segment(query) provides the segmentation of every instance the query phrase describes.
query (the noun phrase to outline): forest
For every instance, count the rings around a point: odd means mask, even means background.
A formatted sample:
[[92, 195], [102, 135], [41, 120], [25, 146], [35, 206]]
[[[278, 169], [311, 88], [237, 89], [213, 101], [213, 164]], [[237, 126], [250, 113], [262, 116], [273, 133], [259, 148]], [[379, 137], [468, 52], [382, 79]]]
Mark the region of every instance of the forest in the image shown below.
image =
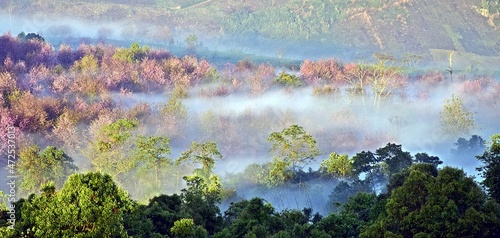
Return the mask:
[[295, 65], [278, 66], [242, 59], [236, 62], [213, 63], [196, 55], [197, 44], [186, 38], [187, 50], [185, 56], [177, 56], [166, 50], [133, 43], [127, 48], [104, 43], [82, 43], [76, 47], [62, 43], [57, 49], [37, 33], [8, 34], [0, 35], [0, 143], [3, 157], [15, 156], [15, 162], [2, 159], [4, 186], [10, 186], [8, 173], [17, 175], [14, 193], [7, 187], [2, 194], [0, 233], [2, 237], [441, 237], [498, 237], [500, 233], [500, 136], [497, 131], [500, 111], [500, 82], [491, 75], [478, 75], [470, 71], [453, 72], [451, 50], [449, 71], [421, 71], [416, 66], [417, 57], [397, 58], [388, 54], [376, 53], [370, 62], [343, 62], [336, 59], [304, 60]]

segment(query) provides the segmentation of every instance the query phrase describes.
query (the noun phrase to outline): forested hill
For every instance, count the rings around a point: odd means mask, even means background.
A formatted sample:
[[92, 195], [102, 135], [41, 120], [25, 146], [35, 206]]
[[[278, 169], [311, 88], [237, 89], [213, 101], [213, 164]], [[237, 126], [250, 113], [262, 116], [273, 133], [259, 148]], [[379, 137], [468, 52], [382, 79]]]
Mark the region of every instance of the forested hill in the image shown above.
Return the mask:
[[[498, 0], [362, 0], [352, 1], [330, 0], [244, 0], [240, 1], [230, 0], [149, 0], [145, 1], [129, 0], [91, 0], [69, 1], [57, 0], [47, 1], [25, 0], [21, 1], [7, 0], [0, 3], [4, 13], [19, 16], [26, 16], [29, 20], [23, 23], [25, 27], [29, 25], [31, 31], [57, 35], [66, 34], [76, 34], [78, 30], [69, 25], [68, 21], [52, 21], [52, 19], [69, 17], [94, 22], [106, 22], [108, 26], [93, 30], [102, 36], [115, 34], [130, 39], [144, 39], [161, 42], [167, 42], [181, 34], [194, 33], [207, 42], [215, 39], [219, 41], [229, 36], [241, 36], [247, 39], [253, 39], [257, 36], [266, 39], [278, 40], [286, 53], [301, 50], [324, 52], [327, 47], [337, 51], [347, 51], [369, 55], [374, 52], [401, 53], [414, 53], [430, 55], [440, 50], [453, 50], [463, 53], [472, 53], [487, 56], [498, 56], [500, 52], [500, 4]], [[123, 23], [124, 29], [116, 30], [110, 23]], [[240, 39], [239, 44], [256, 45], [254, 40], [244, 41]], [[308, 47], [297, 47], [302, 43]]]

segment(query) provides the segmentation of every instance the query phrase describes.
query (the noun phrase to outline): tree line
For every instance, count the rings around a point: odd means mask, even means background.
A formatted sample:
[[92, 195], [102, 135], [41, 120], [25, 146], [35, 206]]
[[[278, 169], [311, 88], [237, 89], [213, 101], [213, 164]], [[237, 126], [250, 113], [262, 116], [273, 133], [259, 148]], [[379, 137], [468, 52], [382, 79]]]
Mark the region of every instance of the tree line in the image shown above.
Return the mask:
[[[412, 164], [398, 163], [395, 167], [390, 163], [384, 167], [392, 173], [382, 192], [358, 192], [339, 205], [340, 209], [325, 216], [313, 212], [311, 208], [277, 210], [269, 203], [258, 197], [231, 203], [228, 209], [222, 213], [217, 205], [223, 198], [222, 188], [206, 178], [206, 171], [218, 154], [206, 154], [192, 157], [193, 151], [185, 152], [181, 159], [200, 159], [207, 163], [192, 175], [183, 177], [187, 185], [179, 194], [154, 196], [145, 205], [133, 200], [113, 181], [112, 176], [98, 172], [77, 173], [68, 177], [61, 189], [57, 190], [53, 182], [44, 183], [40, 194], [33, 194], [16, 202], [16, 214], [19, 218], [13, 229], [7, 228], [8, 208], [3, 204], [1, 230], [2, 237], [388, 237], [452, 236], [457, 237], [497, 237], [500, 233], [499, 177], [500, 159], [500, 135], [496, 134], [491, 139], [483, 154], [476, 157], [484, 164], [479, 169], [484, 180], [481, 185], [459, 169], [446, 166], [438, 169], [439, 159], [426, 156]], [[407, 161], [411, 156], [407, 153], [388, 153], [392, 150], [399, 151], [400, 146], [388, 145], [375, 153], [367, 152], [359, 153], [379, 161]], [[376, 167], [373, 163], [364, 163], [361, 170], [367, 171]], [[192, 145], [197, 149], [200, 144]], [[485, 194], [482, 186], [487, 189]], [[333, 154], [332, 158], [340, 156]]]

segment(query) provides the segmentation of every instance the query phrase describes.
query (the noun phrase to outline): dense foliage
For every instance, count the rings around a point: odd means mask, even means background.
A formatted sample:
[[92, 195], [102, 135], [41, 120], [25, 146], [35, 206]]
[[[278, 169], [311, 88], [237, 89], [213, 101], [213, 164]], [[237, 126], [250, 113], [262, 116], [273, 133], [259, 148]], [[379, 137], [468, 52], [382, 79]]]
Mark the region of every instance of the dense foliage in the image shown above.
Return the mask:
[[[15, 203], [17, 220], [13, 230], [9, 228], [9, 206], [2, 204], [1, 236], [7, 237], [306, 237], [408, 236], [441, 235], [443, 231], [456, 236], [479, 236], [494, 237], [499, 234], [498, 135], [494, 135], [486, 147], [478, 134], [466, 139], [476, 128], [470, 125], [473, 116], [465, 107], [483, 102], [487, 110], [497, 112], [500, 83], [484, 78], [445, 83], [443, 74], [433, 73], [412, 77], [405, 75], [395, 60], [387, 55], [376, 54], [377, 64], [343, 63], [335, 60], [305, 61], [300, 66], [278, 74], [272, 65], [243, 61], [218, 67], [194, 56], [176, 57], [166, 51], [132, 44], [128, 49], [106, 45], [80, 45], [76, 50], [64, 44], [57, 51], [41, 38], [5, 35], [0, 37], [0, 123], [2, 154], [6, 148], [9, 128], [15, 128], [19, 159], [17, 163], [20, 180], [19, 193], [25, 196]], [[370, 134], [367, 123], [358, 118], [349, 107], [360, 107], [368, 116], [385, 115], [383, 104], [393, 105], [409, 97], [418, 104], [430, 104], [428, 88], [438, 85], [451, 85], [469, 99], [469, 105], [456, 96], [444, 103], [439, 127], [432, 136], [459, 138], [452, 153], [457, 157], [477, 158], [482, 164], [480, 170], [487, 193], [461, 170], [449, 167], [440, 168], [441, 158], [422, 152], [413, 155], [394, 142], [405, 128], [405, 117], [387, 115], [393, 132]], [[256, 100], [277, 92], [291, 96], [287, 99], [299, 107], [300, 101], [293, 97], [294, 93], [308, 94], [321, 109], [300, 122], [296, 113], [286, 110], [268, 109], [224, 112], [198, 109], [197, 101], [216, 101], [218, 108], [237, 100], [236, 95]], [[341, 99], [347, 101], [346, 108], [328, 114], [322, 109]], [[221, 175], [217, 170], [222, 163], [234, 164], [243, 171]], [[237, 158], [253, 153], [252, 159], [264, 159], [260, 164], [241, 165]], [[333, 129], [314, 124], [325, 120], [338, 127]], [[300, 197], [306, 197], [308, 205], [298, 209]], [[312, 209], [313, 204], [327, 204], [324, 208]], [[291, 198], [295, 200], [297, 209], [290, 209]], [[157, 104], [150, 101], [162, 94]], [[319, 168], [306, 167], [317, 163]], [[328, 200], [321, 200], [325, 192]]]

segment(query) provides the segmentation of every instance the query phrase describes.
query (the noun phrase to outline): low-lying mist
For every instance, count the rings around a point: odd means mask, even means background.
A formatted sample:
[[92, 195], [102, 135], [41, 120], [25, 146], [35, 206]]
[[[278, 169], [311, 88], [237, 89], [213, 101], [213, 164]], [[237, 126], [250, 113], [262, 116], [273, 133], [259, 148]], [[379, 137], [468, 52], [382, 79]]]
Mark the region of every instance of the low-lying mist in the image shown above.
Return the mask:
[[[462, 168], [471, 176], [478, 176], [475, 168], [481, 165], [472, 154], [452, 153], [459, 137], [446, 134], [441, 123], [441, 112], [447, 99], [457, 96], [463, 100], [463, 107], [472, 112], [477, 127], [468, 133], [460, 136], [468, 139], [473, 133], [485, 139], [498, 131], [498, 124], [495, 119], [500, 116], [500, 104], [498, 98], [499, 83], [482, 78], [476, 80], [451, 82], [447, 79], [431, 87], [423, 81], [416, 79], [410, 80], [406, 86], [397, 90], [390, 96], [376, 103], [371, 95], [360, 96], [351, 94], [346, 87], [339, 88], [337, 92], [325, 95], [317, 95], [313, 86], [294, 88], [272, 87], [261, 95], [253, 95], [241, 90], [230, 91], [226, 96], [205, 95], [210, 88], [216, 88], [219, 84], [203, 84], [190, 90], [187, 98], [180, 101], [188, 111], [185, 123], [172, 139], [172, 157], [176, 158], [191, 141], [205, 141], [212, 140], [216, 142], [224, 158], [217, 163], [214, 171], [225, 179], [231, 179], [233, 175], [241, 173], [252, 163], [264, 164], [271, 161], [273, 156], [269, 154], [270, 143], [265, 140], [272, 132], [276, 132], [295, 124], [301, 126], [315, 138], [322, 153], [310, 167], [316, 171], [321, 161], [327, 158], [330, 153], [335, 152], [352, 156], [361, 151], [374, 151], [389, 143], [402, 144], [404, 151], [409, 151], [412, 155], [422, 152], [437, 156], [443, 161], [443, 165]], [[237, 198], [261, 197], [272, 203], [277, 209], [312, 207], [317, 212], [328, 214], [328, 197], [337, 183], [333, 180], [318, 179], [289, 187], [267, 188], [251, 185], [237, 185]], [[115, 101], [128, 106], [139, 103], [161, 104], [169, 100], [170, 95], [134, 95], [113, 97]], [[481, 93], [471, 90], [471, 84], [482, 80], [483, 84]], [[156, 124], [145, 121], [143, 127], [154, 127]]]
[[[280, 131], [292, 125], [300, 125], [315, 138], [321, 153], [310, 167], [314, 171], [331, 152], [353, 156], [360, 151], [373, 151], [390, 143], [402, 144], [404, 150], [413, 154], [423, 152], [437, 156], [447, 165], [462, 168], [470, 175], [477, 175], [475, 168], [479, 165], [474, 156], [451, 153], [459, 137], [467, 138], [474, 134], [486, 139], [499, 130], [497, 120], [500, 115], [500, 82], [490, 77], [497, 71], [491, 71], [489, 62], [467, 69], [471, 61], [464, 60], [469, 56], [465, 54], [456, 60], [454, 78], [438, 73], [439, 77], [423, 77], [429, 69], [427, 64], [423, 69], [416, 63], [407, 75], [402, 74], [405, 81], [388, 95], [378, 99], [370, 87], [363, 93], [356, 93], [345, 83], [330, 85], [285, 86], [270, 82], [281, 72], [270, 66], [270, 75], [257, 77], [268, 77], [262, 88], [254, 89], [249, 75], [224, 77], [226, 62], [216, 62], [216, 69], [222, 76], [202, 80], [187, 90], [185, 98], [177, 98], [180, 107], [169, 113], [162, 112], [174, 95], [173, 89], [166, 87], [165, 92], [136, 92], [131, 89], [122, 88], [97, 96], [95, 100], [105, 98], [111, 101], [114, 108], [107, 115], [79, 125], [78, 132], [81, 137], [79, 147], [64, 143], [59, 144], [75, 161], [82, 171], [91, 170], [91, 163], [81, 150], [92, 141], [92, 124], [111, 122], [119, 116], [128, 115], [139, 118], [140, 123], [135, 133], [146, 135], [158, 135], [170, 138], [171, 153], [169, 157], [175, 160], [194, 142], [215, 141], [224, 158], [215, 165], [214, 172], [222, 177], [224, 184], [236, 174], [242, 173], [252, 163], [264, 164], [274, 159], [269, 152], [271, 146], [267, 139], [271, 133]], [[236, 186], [237, 198], [263, 197], [278, 209], [309, 207], [326, 214], [330, 194], [338, 181], [319, 179], [295, 186], [272, 188], [265, 188], [257, 186]], [[40, 32], [61, 39], [69, 36], [121, 40], [135, 38], [136, 32], [128, 35], [120, 25], [87, 25], [77, 22], [53, 20], [36, 19], [37, 24], [44, 23], [45, 28], [35, 25], [29, 20], [10, 16], [3, 19], [13, 19], [24, 32]], [[463, 100], [463, 108], [472, 113], [476, 127], [466, 132], [450, 135], [443, 130], [441, 113], [447, 100], [455, 96]], [[52, 138], [43, 133], [34, 133], [27, 136], [41, 147], [50, 145]], [[282, 68], [292, 75], [301, 76], [300, 65]], [[215, 46], [219, 50], [231, 50], [210, 42], [210, 38], [200, 39], [208, 49]], [[301, 60], [309, 57], [285, 51], [275, 53]], [[432, 68], [442, 72], [447, 68], [447, 60], [443, 60]], [[170, 187], [158, 192], [167, 194], [179, 192], [181, 187]], [[134, 191], [129, 191], [135, 199], [141, 196]], [[182, 36], [173, 36], [174, 41], [183, 41]], [[136, 182], [121, 184], [132, 188]], [[435, 53], [440, 60], [445, 52]], [[2, 22], [0, 29], [6, 28], [6, 22]], [[181, 116], [172, 115], [182, 110]], [[99, 61], [102, 67], [104, 58]], [[243, 49], [252, 52], [251, 48]]]

